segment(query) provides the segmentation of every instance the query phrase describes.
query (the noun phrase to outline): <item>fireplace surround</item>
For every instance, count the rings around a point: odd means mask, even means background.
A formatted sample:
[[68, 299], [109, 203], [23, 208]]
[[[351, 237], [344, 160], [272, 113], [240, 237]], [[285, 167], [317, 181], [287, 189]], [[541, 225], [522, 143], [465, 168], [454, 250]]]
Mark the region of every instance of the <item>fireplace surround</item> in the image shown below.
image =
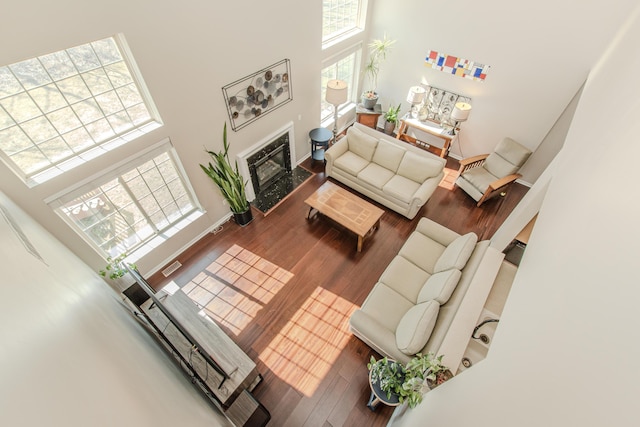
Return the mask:
[[261, 140], [246, 150], [238, 154], [238, 164], [241, 173], [249, 183], [246, 190], [248, 199], [256, 208], [265, 213], [277, 204], [313, 174], [295, 165], [295, 147], [293, 122], [289, 122], [284, 126]]

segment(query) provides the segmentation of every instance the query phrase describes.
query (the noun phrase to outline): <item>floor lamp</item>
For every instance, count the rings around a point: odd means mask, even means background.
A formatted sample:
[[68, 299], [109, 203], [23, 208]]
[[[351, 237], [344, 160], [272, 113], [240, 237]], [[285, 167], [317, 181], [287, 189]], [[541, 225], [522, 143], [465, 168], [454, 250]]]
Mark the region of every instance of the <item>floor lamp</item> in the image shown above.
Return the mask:
[[335, 143], [337, 134], [338, 110], [339, 106], [347, 101], [348, 97], [347, 83], [341, 80], [333, 79], [327, 83], [326, 91], [326, 95], [325, 97], [326, 101], [334, 106], [334, 116], [333, 139], [333, 143]]

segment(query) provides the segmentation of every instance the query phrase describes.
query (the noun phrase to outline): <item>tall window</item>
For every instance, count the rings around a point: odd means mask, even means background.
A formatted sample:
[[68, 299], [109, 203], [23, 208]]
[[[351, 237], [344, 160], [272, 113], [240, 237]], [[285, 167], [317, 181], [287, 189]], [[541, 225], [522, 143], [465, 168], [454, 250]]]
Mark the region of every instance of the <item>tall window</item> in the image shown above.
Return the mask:
[[144, 89], [131, 60], [127, 58], [123, 37], [111, 37], [105, 39], [0, 67], [0, 157], [26, 182], [32, 186], [47, 180], [136, 137], [136, 132], [146, 132], [160, 126], [160, 119]]
[[362, 29], [362, 22], [366, 4], [366, 0], [323, 0], [323, 17], [322, 38], [323, 46], [330, 44], [352, 32]]
[[171, 146], [166, 143], [129, 163], [70, 192], [54, 200], [49, 203], [62, 218], [104, 255], [116, 256], [126, 251], [131, 252], [176, 224], [198, 209], [197, 204]]
[[357, 81], [356, 66], [359, 62], [359, 50], [358, 50], [322, 69], [321, 80], [322, 89], [321, 120], [322, 121], [330, 117], [334, 114], [334, 106], [326, 102], [325, 98], [327, 82], [332, 79], [338, 79], [343, 80], [348, 83], [349, 95], [348, 102], [354, 102], [353, 95], [354, 89], [357, 85]]

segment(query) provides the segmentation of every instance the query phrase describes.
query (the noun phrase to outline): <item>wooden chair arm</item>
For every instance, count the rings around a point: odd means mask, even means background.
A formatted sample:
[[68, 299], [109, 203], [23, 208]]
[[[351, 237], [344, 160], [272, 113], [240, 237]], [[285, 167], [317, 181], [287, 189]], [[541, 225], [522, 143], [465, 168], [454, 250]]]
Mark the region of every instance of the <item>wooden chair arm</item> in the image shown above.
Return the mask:
[[515, 174], [509, 175], [493, 182], [489, 185], [489, 189], [493, 191], [497, 190], [513, 182], [522, 176], [521, 174], [517, 173]]
[[460, 167], [458, 172], [461, 174], [466, 171], [473, 168], [478, 167], [482, 165], [489, 154], [482, 154], [476, 156], [470, 157], [459, 161]]

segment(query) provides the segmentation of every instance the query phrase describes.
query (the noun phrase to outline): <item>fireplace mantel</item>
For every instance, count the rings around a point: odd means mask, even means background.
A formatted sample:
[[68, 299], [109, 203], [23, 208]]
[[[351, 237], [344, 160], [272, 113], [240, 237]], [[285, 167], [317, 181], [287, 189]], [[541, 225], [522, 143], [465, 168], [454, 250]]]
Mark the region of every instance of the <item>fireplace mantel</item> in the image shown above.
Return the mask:
[[293, 122], [288, 122], [287, 124], [265, 137], [255, 144], [239, 153], [237, 156], [239, 170], [242, 175], [249, 184], [246, 189], [247, 197], [249, 201], [253, 201], [256, 197], [256, 193], [253, 187], [248, 162], [247, 160], [253, 155], [269, 144], [283, 135], [288, 133], [290, 157], [292, 167], [296, 166], [295, 146], [294, 135], [294, 126]]

